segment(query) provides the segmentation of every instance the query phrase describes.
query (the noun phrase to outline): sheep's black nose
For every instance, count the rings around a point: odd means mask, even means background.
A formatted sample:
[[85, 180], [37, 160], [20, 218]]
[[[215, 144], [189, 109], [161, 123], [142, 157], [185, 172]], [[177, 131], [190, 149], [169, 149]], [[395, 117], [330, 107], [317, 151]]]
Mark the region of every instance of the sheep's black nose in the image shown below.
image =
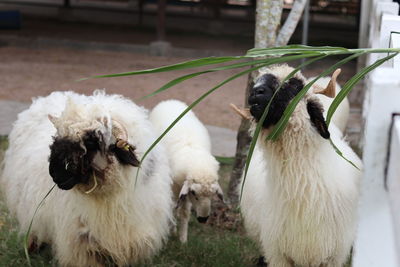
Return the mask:
[[257, 88], [253, 88], [253, 94], [264, 94], [264, 93], [266, 89], [262, 87], [255, 87]]
[[201, 223], [206, 223], [209, 217], [210, 216], [205, 216], [207, 217], [197, 217], [198, 222]]
[[265, 74], [257, 79], [254, 86], [250, 91], [250, 94], [248, 100], [249, 105], [251, 106], [255, 105], [258, 106], [260, 105], [265, 107], [265, 106], [270, 100], [277, 87], [279, 84], [277, 78], [273, 75], [269, 74]]

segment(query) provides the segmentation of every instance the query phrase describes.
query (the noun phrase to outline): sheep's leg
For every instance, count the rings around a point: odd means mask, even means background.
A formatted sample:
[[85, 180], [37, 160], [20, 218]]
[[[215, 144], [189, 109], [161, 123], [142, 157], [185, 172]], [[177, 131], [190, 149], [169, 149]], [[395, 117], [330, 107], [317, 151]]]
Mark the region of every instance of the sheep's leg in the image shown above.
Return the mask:
[[190, 201], [185, 201], [185, 202], [182, 206], [178, 211], [179, 223], [179, 238], [182, 244], [187, 242], [188, 224], [190, 219], [191, 203]]
[[[171, 231], [174, 236], [176, 236], [178, 234], [177, 229], [177, 225], [175, 223], [171, 223], [170, 228]], [[177, 218], [177, 216], [176, 216], [177, 214], [175, 214], [175, 218]]]
[[37, 242], [37, 237], [33, 235], [30, 235], [28, 241], [28, 252], [31, 253], [37, 252], [39, 249], [39, 244]]
[[265, 267], [269, 266], [268, 265], [264, 256], [260, 256], [257, 261], [257, 262], [256, 266]]

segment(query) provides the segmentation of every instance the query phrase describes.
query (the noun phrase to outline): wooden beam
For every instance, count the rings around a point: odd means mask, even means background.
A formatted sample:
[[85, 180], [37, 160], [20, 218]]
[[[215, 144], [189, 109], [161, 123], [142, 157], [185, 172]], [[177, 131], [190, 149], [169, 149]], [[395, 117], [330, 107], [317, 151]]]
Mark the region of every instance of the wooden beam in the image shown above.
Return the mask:
[[166, 19], [166, 0], [158, 0], [157, 20], [157, 40], [160, 41], [164, 41], [166, 37], [165, 29]]

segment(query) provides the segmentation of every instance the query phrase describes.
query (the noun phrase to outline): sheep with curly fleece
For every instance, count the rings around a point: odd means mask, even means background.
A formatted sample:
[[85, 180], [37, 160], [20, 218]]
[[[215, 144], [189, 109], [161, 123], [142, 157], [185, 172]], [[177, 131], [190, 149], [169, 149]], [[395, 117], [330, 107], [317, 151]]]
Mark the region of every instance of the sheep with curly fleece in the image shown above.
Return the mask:
[[[298, 72], [296, 75], [284, 83], [272, 102], [257, 143], [244, 185], [241, 203], [241, 209], [247, 233], [261, 245], [262, 253], [269, 265], [273, 267], [300, 266], [316, 266], [338, 267], [344, 264], [349, 254], [354, 239], [356, 224], [356, 211], [359, 192], [358, 185], [361, 173], [337, 154], [330, 144], [329, 137], [343, 154], [347, 158], [361, 168], [361, 161], [346, 142], [342, 139], [342, 133], [332, 122], [328, 129], [323, 116], [323, 107], [315, 91], [308, 92], [299, 103], [290, 118], [288, 124], [281, 137], [275, 142], [265, 141], [266, 137], [282, 116], [286, 107], [304, 86], [306, 79]], [[281, 82], [293, 69], [284, 64], [267, 70], [260, 75], [249, 95], [250, 114], [240, 111], [243, 116], [251, 115], [253, 123], [261, 118], [263, 111]], [[334, 87], [335, 83], [331, 82], [324, 91], [317, 91], [331, 96], [335, 95]]]
[[[147, 260], [158, 251], [167, 237], [173, 218], [171, 180], [168, 159], [162, 146], [153, 149], [146, 159], [140, 164], [139, 159], [155, 139], [156, 135], [145, 110], [119, 95], [107, 95], [100, 90], [89, 96], [79, 95], [72, 92], [54, 92], [48, 96], [35, 99], [29, 109], [20, 113], [9, 136], [9, 147], [5, 154], [3, 174], [1, 180], [9, 209], [17, 218], [22, 232], [26, 232], [35, 209], [54, 183], [58, 185], [47, 198], [34, 219], [29, 240], [29, 250], [34, 250], [44, 243], [50, 244], [56, 260], [60, 266], [101, 266], [110, 265], [125, 266]], [[138, 179], [134, 181], [139, 164], [141, 169]]]
[[[192, 207], [196, 211], [198, 221], [205, 224], [210, 214], [212, 197], [216, 195], [222, 200], [223, 194], [218, 182], [218, 174], [219, 164], [211, 153], [211, 141], [207, 130], [191, 110], [172, 128], [162, 140], [166, 147], [171, 168], [173, 180], [173, 190], [177, 206], [176, 212], [179, 222], [179, 238], [182, 243], [187, 242], [187, 238], [188, 224]], [[160, 103], [150, 112], [150, 119], [160, 135], [171, 124], [187, 107], [187, 105], [177, 100], [169, 100]]]

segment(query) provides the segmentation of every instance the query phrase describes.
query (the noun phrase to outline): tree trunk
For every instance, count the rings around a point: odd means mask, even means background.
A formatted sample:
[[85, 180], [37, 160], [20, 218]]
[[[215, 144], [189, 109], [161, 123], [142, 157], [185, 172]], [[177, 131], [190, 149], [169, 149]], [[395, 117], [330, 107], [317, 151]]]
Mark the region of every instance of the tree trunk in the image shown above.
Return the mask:
[[[238, 188], [245, 164], [246, 160], [247, 152], [249, 148], [251, 137], [249, 133], [249, 129], [250, 123], [248, 120], [242, 119], [238, 130], [237, 137], [237, 144], [235, 158], [228, 187], [228, 198], [229, 202], [232, 206], [236, 206], [239, 202], [239, 193]], [[250, 88], [253, 87], [253, 80], [252, 73], [248, 74], [248, 78], [245, 95], [245, 106], [248, 106], [247, 101], [247, 97], [249, 93]]]
[[[276, 32], [280, 23], [283, 1], [279, 0], [257, 0], [256, 15], [255, 38], [255, 48], [262, 48], [274, 46], [276, 38]], [[239, 202], [239, 195], [238, 186], [240, 182], [245, 164], [248, 150], [251, 139], [249, 132], [249, 128], [250, 124], [248, 120], [242, 119], [237, 136], [237, 143], [235, 159], [228, 188], [228, 198], [231, 205], [236, 207]], [[253, 85], [253, 82], [258, 72], [253, 72], [248, 75], [248, 80], [245, 93], [245, 106], [248, 107], [247, 100], [249, 91]]]
[[288, 17], [280, 31], [276, 41], [276, 46], [282, 46], [286, 45], [293, 34], [300, 19], [307, 1], [308, 0], [296, 0], [293, 5], [290, 13], [289, 13]]
[[166, 0], [158, 0], [157, 17], [157, 41], [165, 41], [165, 29], [166, 21], [165, 17], [166, 9]]
[[[283, 0], [257, 0], [255, 34], [255, 48], [264, 48], [276, 46], [278, 33], [283, 7]], [[251, 139], [249, 132], [250, 121], [242, 119], [237, 136], [237, 144], [234, 164], [233, 167], [228, 188], [228, 199], [233, 208], [239, 204], [239, 193], [238, 186], [239, 186], [246, 160], [248, 150]], [[279, 35], [281, 38], [280, 42], [285, 41], [286, 43], [279, 45], [286, 45], [294, 30], [290, 32], [293, 27], [295, 28], [300, 18], [298, 15], [299, 7], [303, 6], [300, 12], [300, 16], [304, 6], [305, 0], [295, 0], [301, 2], [294, 11], [292, 10], [288, 18], [291, 22], [287, 21], [285, 24], [289, 29], [285, 29], [284, 35], [281, 30]], [[245, 106], [247, 106], [247, 100], [249, 93], [249, 91], [253, 85], [257, 72], [249, 73], [245, 96]], [[297, 13], [292, 15], [292, 11]]]

